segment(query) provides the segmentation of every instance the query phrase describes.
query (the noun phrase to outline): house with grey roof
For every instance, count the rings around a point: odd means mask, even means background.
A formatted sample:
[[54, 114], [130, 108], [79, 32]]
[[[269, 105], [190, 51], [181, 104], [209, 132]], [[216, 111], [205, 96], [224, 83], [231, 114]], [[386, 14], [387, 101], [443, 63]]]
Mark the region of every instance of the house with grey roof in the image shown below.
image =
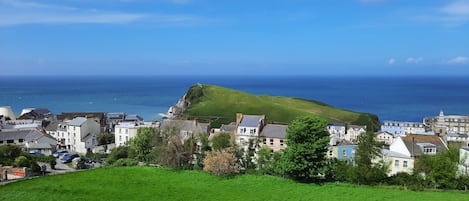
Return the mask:
[[331, 136], [331, 138], [344, 139], [346, 132], [346, 124], [342, 123], [331, 123], [327, 124], [327, 129], [329, 133]]
[[437, 136], [427, 135], [408, 135], [404, 136], [400, 136], [391, 144], [389, 148], [390, 150], [413, 158], [418, 157], [424, 154], [434, 155], [440, 152], [446, 151], [448, 148], [446, 144], [441, 137]]
[[[390, 149], [381, 149], [382, 158], [381, 159], [385, 161], [389, 165], [389, 169], [388, 176], [391, 176], [401, 172], [410, 173], [411, 173], [414, 167], [414, 158], [404, 154], [389, 150]], [[375, 159], [374, 163], [375, 162], [379, 161], [379, 159]]]
[[268, 147], [273, 151], [277, 151], [285, 149], [287, 145], [286, 142], [286, 131], [288, 127], [288, 125], [273, 124], [268, 124], [263, 127], [263, 128], [260, 135], [261, 140], [260, 141], [260, 147], [264, 146]]
[[247, 149], [249, 144], [250, 139], [251, 140], [257, 140], [259, 137], [259, 135], [266, 124], [265, 115], [244, 115], [240, 113], [239, 112], [236, 116], [235, 142], [240, 145], [241, 148]]
[[36, 129], [29, 130], [20, 130], [0, 131], [0, 145], [9, 144], [14, 144], [19, 146], [25, 151], [37, 151], [46, 155], [51, 155], [55, 151], [56, 147], [56, 140], [51, 136]]
[[366, 132], [367, 127], [366, 126], [352, 125], [348, 125], [347, 128], [347, 132], [345, 136], [345, 139], [351, 142], [356, 143], [357, 143], [358, 137], [360, 135]]
[[[96, 136], [101, 132], [100, 124], [91, 118], [80, 117], [76, 117], [70, 121], [57, 124], [57, 131], [48, 131], [53, 137], [57, 139], [58, 145], [60, 148], [64, 148], [74, 152], [82, 153], [86, 153], [92, 150], [97, 144]], [[53, 130], [50, 127], [49, 130]]]
[[194, 137], [199, 134], [208, 134], [208, 124], [200, 123], [195, 120], [179, 120], [169, 119], [165, 119], [161, 122], [160, 129], [163, 131], [168, 131], [175, 130], [184, 139], [186, 139], [190, 137]]

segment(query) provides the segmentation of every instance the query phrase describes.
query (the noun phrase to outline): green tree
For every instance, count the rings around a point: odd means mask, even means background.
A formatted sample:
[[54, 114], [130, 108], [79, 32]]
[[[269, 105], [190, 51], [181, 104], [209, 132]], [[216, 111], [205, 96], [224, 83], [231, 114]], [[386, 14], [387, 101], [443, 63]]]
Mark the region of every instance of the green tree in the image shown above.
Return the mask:
[[388, 165], [382, 159], [378, 162], [373, 162], [381, 157], [380, 147], [383, 145], [375, 139], [375, 134], [370, 131], [365, 133], [358, 136], [358, 143], [357, 149], [355, 153], [355, 157], [356, 165], [350, 171], [350, 176], [349, 180], [361, 184], [372, 184], [377, 183], [383, 181], [387, 177]]
[[98, 145], [102, 145], [111, 144], [115, 142], [115, 135], [110, 133], [102, 133], [97, 136]]
[[212, 145], [212, 149], [215, 150], [221, 150], [226, 148], [231, 147], [231, 135], [228, 133], [220, 133], [216, 135], [211, 139]]
[[157, 131], [153, 128], [146, 127], [142, 127], [137, 130], [137, 134], [133, 139], [129, 140], [129, 143], [131, 147], [135, 150], [136, 154], [136, 159], [143, 162], [149, 162], [151, 158], [151, 153], [153, 148], [152, 141], [153, 137]]
[[288, 127], [286, 136], [287, 140], [287, 147], [284, 151], [282, 164], [285, 175], [298, 181], [303, 182], [318, 182], [323, 180], [323, 176], [326, 171], [327, 160], [325, 156], [327, 149], [327, 145], [329, 141], [329, 134], [326, 129], [326, 122], [320, 118], [307, 116], [294, 120]]
[[13, 165], [15, 158], [17, 158], [21, 153], [21, 148], [15, 145], [11, 145], [10, 144], [6, 145], [1, 145], [0, 148], [0, 164], [7, 165]]
[[457, 174], [459, 161], [459, 149], [455, 147], [450, 146], [447, 151], [440, 152], [435, 155], [422, 155], [416, 160], [414, 168], [414, 174], [419, 174], [423, 175], [425, 180], [425, 184], [429, 187], [438, 188], [458, 188], [458, 178]]

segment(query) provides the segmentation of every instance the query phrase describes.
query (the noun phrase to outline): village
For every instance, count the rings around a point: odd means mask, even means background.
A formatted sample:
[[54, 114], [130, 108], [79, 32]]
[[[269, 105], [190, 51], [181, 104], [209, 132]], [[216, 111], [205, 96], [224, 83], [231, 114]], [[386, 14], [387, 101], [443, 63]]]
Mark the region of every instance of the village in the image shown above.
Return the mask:
[[[100, 112], [65, 112], [58, 114], [54, 114], [45, 108], [27, 108], [17, 117], [9, 106], [0, 107], [0, 145], [18, 145], [23, 151], [33, 154], [48, 156], [52, 155], [56, 156], [67, 152], [71, 158], [68, 162], [75, 157], [83, 156], [88, 153], [110, 153], [115, 147], [127, 146], [129, 141], [135, 137], [139, 128], [149, 127], [162, 130], [177, 127], [180, 135], [183, 139], [195, 135], [204, 135], [210, 138], [221, 133], [228, 133], [232, 135], [236, 144], [242, 149], [248, 149], [249, 142], [255, 140], [257, 148], [268, 147], [273, 153], [287, 148], [286, 136], [288, 125], [282, 124], [269, 123], [267, 115], [235, 113], [236, 121], [213, 129], [209, 123], [195, 120], [184, 120], [165, 118], [161, 121], [146, 121], [138, 115], [129, 115], [123, 112], [114, 113]], [[380, 130], [374, 133], [377, 140], [383, 143], [381, 150], [381, 159], [389, 164], [388, 177], [403, 172], [412, 173], [416, 159], [425, 154], [430, 155], [435, 155], [448, 149], [449, 145], [459, 147], [461, 163], [458, 168], [458, 174], [469, 175], [469, 116], [457, 115], [445, 115], [444, 111], [440, 111], [439, 115], [425, 118], [420, 122], [382, 121]], [[351, 125], [340, 123], [329, 123], [326, 128], [330, 135], [330, 141], [328, 145], [327, 158], [342, 160], [353, 165], [355, 161], [355, 154], [358, 144], [358, 136], [367, 132], [367, 127], [363, 125]], [[0, 180], [5, 180], [9, 178], [21, 178], [31, 176], [26, 169], [2, 165], [0, 160]], [[99, 145], [97, 137], [102, 133], [108, 133], [114, 135], [114, 143]]]

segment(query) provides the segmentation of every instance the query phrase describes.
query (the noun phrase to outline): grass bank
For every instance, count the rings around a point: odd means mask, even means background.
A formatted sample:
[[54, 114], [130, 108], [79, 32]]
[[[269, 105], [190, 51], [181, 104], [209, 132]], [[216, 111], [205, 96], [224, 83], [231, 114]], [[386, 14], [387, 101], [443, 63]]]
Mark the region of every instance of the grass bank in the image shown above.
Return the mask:
[[449, 191], [437, 192], [415, 192], [392, 189], [344, 184], [327, 184], [323, 185], [303, 184], [280, 178], [268, 176], [241, 175], [231, 179], [219, 178], [202, 172], [190, 171], [176, 171], [156, 168], [142, 167], [122, 167], [120, 168], [101, 168], [61, 175], [48, 176], [9, 184], [0, 187], [0, 200], [5, 201], [52, 200], [81, 200], [151, 200], [170, 201], [174, 200], [207, 201], [217, 201], [221, 200], [232, 201], [262, 200], [283, 201], [287, 200], [330, 201], [366, 201], [370, 200], [391, 201], [407, 201], [412, 200], [439, 201], [443, 200], [460, 201], [469, 201], [469, 193]]

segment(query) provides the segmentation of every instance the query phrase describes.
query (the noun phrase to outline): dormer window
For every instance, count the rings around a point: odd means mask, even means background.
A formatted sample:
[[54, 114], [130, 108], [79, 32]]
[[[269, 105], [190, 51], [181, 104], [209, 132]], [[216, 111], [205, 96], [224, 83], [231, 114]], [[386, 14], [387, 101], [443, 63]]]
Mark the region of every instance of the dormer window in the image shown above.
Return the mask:
[[430, 143], [417, 143], [417, 144], [421, 149], [424, 154], [428, 154], [432, 155], [436, 154], [437, 150], [436, 151], [436, 146], [434, 144]]

